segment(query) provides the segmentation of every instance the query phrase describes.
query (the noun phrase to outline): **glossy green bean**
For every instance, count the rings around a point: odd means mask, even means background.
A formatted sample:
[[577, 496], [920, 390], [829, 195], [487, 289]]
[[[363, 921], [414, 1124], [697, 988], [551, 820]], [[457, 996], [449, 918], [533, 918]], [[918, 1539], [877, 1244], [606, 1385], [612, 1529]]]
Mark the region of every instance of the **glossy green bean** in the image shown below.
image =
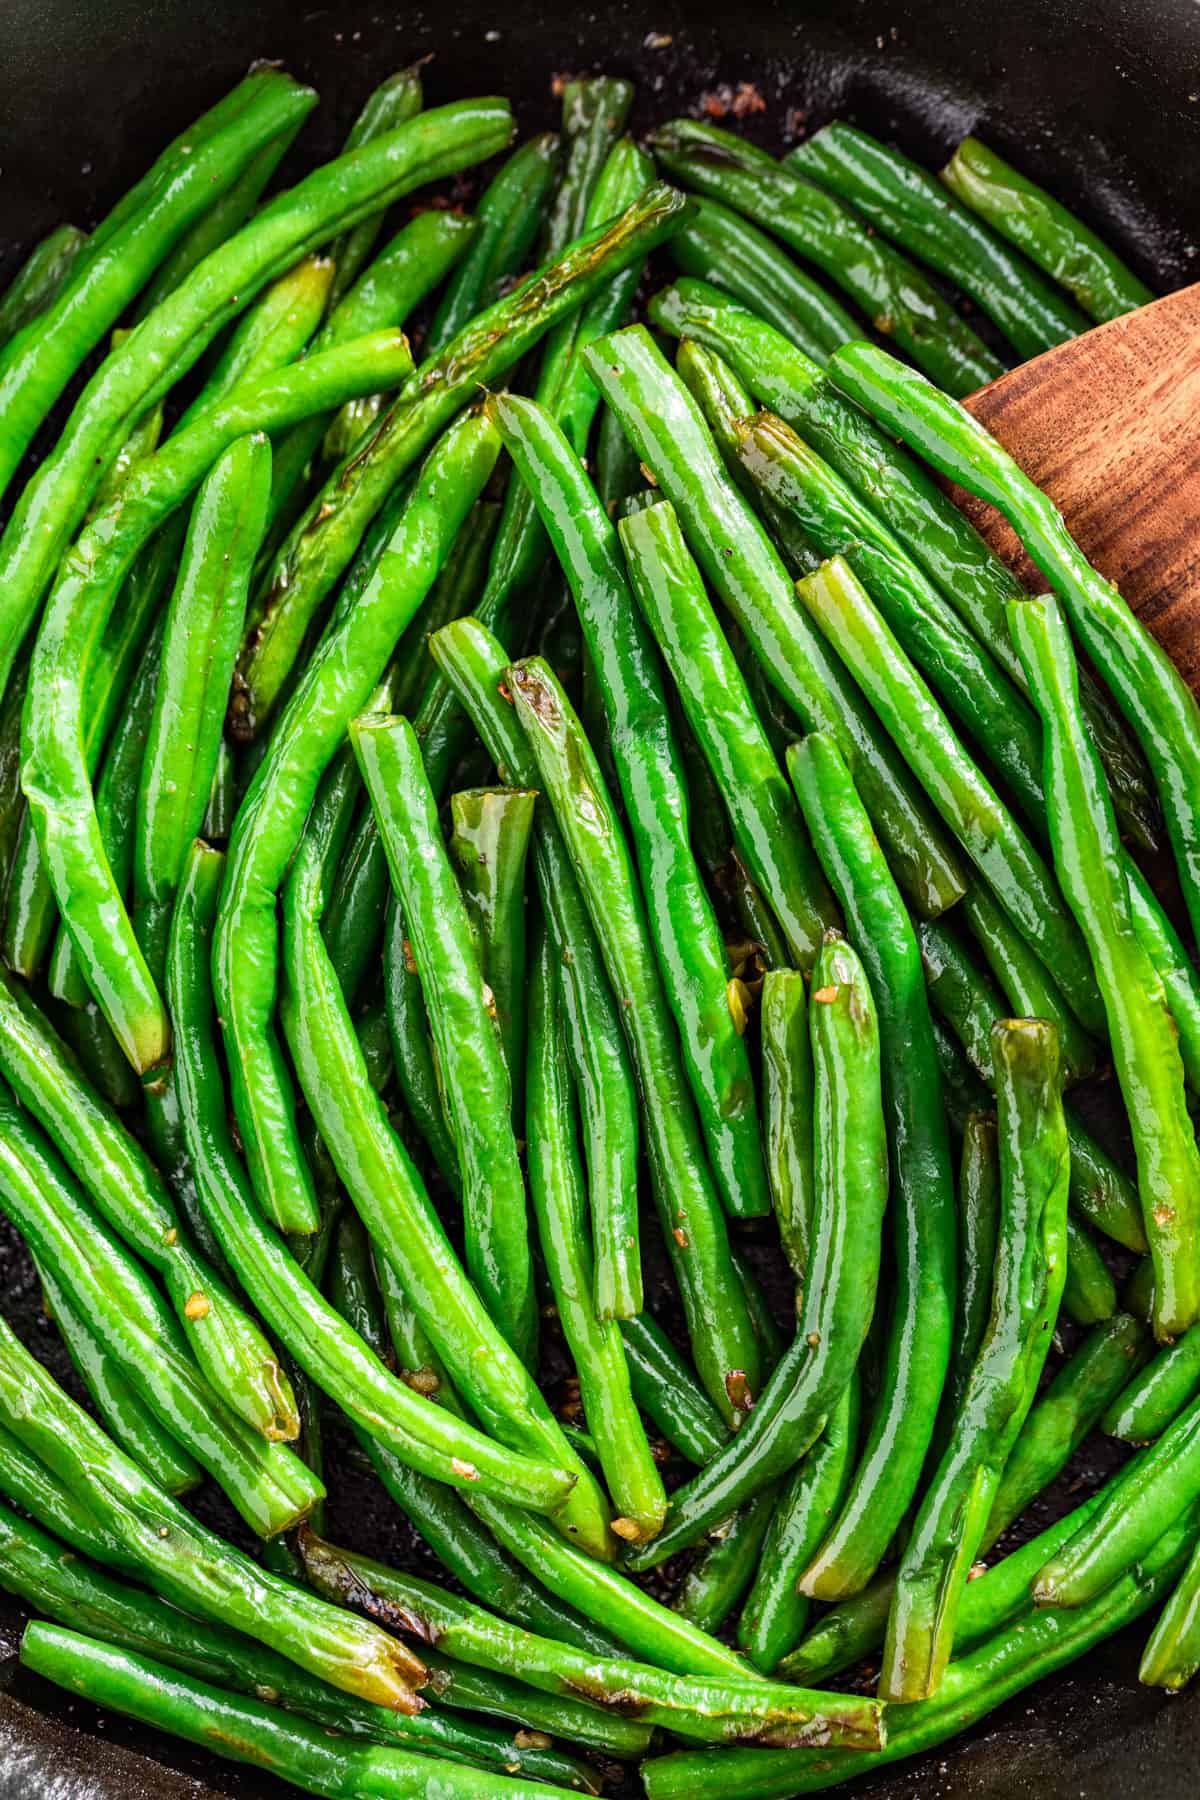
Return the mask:
[[404, 1710], [417, 1709], [412, 1683], [424, 1677], [422, 1664], [384, 1632], [358, 1624], [304, 1591], [271, 1577], [239, 1551], [197, 1523], [179, 1503], [162, 1493], [53, 1382], [4, 1325], [0, 1326], [0, 1401], [7, 1423], [68, 1487], [87, 1496], [88, 1506], [136, 1560], [143, 1578], [176, 1604], [241, 1629], [337, 1687], [371, 1701]]
[[51, 1146], [8, 1098], [0, 1104], [0, 1204], [54, 1284], [61, 1287], [67, 1305], [81, 1316], [155, 1418], [213, 1476], [254, 1531], [271, 1537], [304, 1515], [323, 1491], [284, 1444], [267, 1444], [247, 1423], [226, 1409], [206, 1385], [187, 1354], [180, 1330], [147, 1275], [92, 1213]]
[[1067, 1223], [1067, 1267], [1061, 1304], [1062, 1310], [1074, 1323], [1086, 1327], [1111, 1318], [1117, 1309], [1116, 1284], [1093, 1237], [1081, 1222], [1069, 1216]]
[[1025, 260], [1013, 252], [921, 166], [867, 133], [842, 121], [833, 121], [787, 155], [785, 166], [835, 193], [892, 240], [971, 296], [1007, 337], [1020, 361], [1025, 361], [1087, 329], [1087, 320]]
[[728, 1002], [728, 962], [710, 898], [691, 851], [688, 821], [689, 800], [660, 667], [626, 581], [617, 535], [568, 440], [547, 413], [514, 396], [495, 397], [489, 406], [518, 472], [532, 493], [553, 548], [567, 575], [601, 697], [664, 988], [679, 1031], [683, 1057], [711, 1166], [726, 1210], [734, 1217], [759, 1217], [770, 1210], [749, 1056]]
[[[345, 139], [344, 150], [351, 153], [415, 117], [425, 102], [419, 63], [395, 72], [378, 85], [369, 96]], [[339, 235], [330, 247], [329, 255], [336, 271], [329, 299], [330, 308], [334, 307], [367, 263], [384, 223], [387, 209], [379, 209]], [[387, 324], [401, 322], [388, 319]]]
[[894, 1239], [894, 1278], [883, 1376], [858, 1464], [841, 1512], [801, 1577], [804, 1593], [834, 1601], [856, 1591], [874, 1574], [914, 1497], [934, 1429], [948, 1368], [957, 1290], [957, 1210], [947, 1128], [919, 948], [908, 914], [884, 859], [843, 758], [832, 738], [814, 732], [788, 752], [788, 770], [823, 867], [844, 909], [848, 934], [867, 972], [878, 1020], [890, 1177], [889, 1217]]
[[813, 1078], [804, 977], [794, 969], [772, 967], [764, 976], [759, 1005], [763, 1095], [763, 1125], [768, 1174], [783, 1247], [798, 1283], [802, 1289], [811, 1257], [811, 1220], [813, 1201], [812, 1088]]
[[963, 917], [1013, 1016], [1047, 1018], [1058, 1030], [1065, 1086], [1095, 1073], [1100, 1059], [1098, 1048], [1067, 1007], [1050, 974], [983, 883], [977, 881], [968, 891], [961, 904]]
[[1193, 1093], [1200, 1093], [1200, 977], [1169, 918], [1138, 866], [1126, 855], [1124, 862], [1131, 923], [1135, 934], [1161, 982], [1168, 1007], [1178, 1035], [1179, 1051], [1188, 1085]]
[[[1109, 1592], [1078, 1612], [1035, 1614], [1001, 1627], [949, 1669], [937, 1696], [912, 1706], [895, 1705], [888, 1709], [888, 1744], [876, 1755], [810, 1752], [801, 1755], [755, 1750], [728, 1750], [722, 1753], [678, 1752], [642, 1766], [648, 1800], [792, 1800], [800, 1793], [820, 1791], [933, 1747], [965, 1729], [1014, 1696], [1141, 1616], [1166, 1595], [1186, 1560], [1197, 1530], [1195, 1519], [1169, 1529], [1142, 1561], [1122, 1575]], [[982, 1597], [987, 1581], [999, 1578], [1005, 1563], [971, 1586]]]
[[252, 74], [170, 145], [149, 172], [90, 237], [55, 301], [8, 343], [0, 360], [0, 492], [6, 488], [35, 432], [78, 368], [180, 238], [222, 190], [234, 182], [258, 152], [282, 131], [295, 128], [316, 102], [317, 95], [280, 71], [263, 68]]
[[536, 1355], [536, 1310], [527, 1223], [528, 1202], [511, 1120], [511, 1087], [496, 1019], [489, 1005], [469, 916], [447, 855], [413, 729], [401, 718], [369, 715], [354, 721], [350, 734], [376, 817], [425, 998], [449, 1130], [457, 1148], [464, 1204], [467, 1268], [497, 1326], [529, 1366]]
[[[246, 1290], [306, 1374], [360, 1426], [406, 1463], [454, 1486], [468, 1487], [496, 1473], [491, 1440], [426, 1401], [382, 1366], [353, 1331], [348, 1330], [271, 1226], [258, 1213], [232, 1143], [213, 1035], [213, 1016], [207, 957], [223, 867], [221, 856], [201, 845], [192, 850], [177, 908], [169, 954], [169, 990], [179, 1039], [178, 1058], [181, 1107], [201, 1197], [226, 1256]], [[555, 1504], [570, 1481], [518, 1452], [519, 1446], [503, 1452], [508, 1493], [516, 1481], [535, 1504]], [[435, 1285], [440, 1268], [447, 1265], [448, 1286], [456, 1274], [447, 1244], [425, 1241], [440, 1230], [430, 1209], [425, 1239], [412, 1243], [412, 1260], [422, 1262], [426, 1283]], [[354, 1034], [345, 1027], [342, 1053], [350, 1060], [365, 1109], [387, 1130]], [[448, 1315], [452, 1303], [439, 1292], [436, 1304]]]
[[145, 1403], [95, 1331], [94, 1326], [72, 1304], [47, 1264], [37, 1269], [47, 1307], [104, 1428], [137, 1464], [168, 1493], [179, 1495], [192, 1490], [201, 1479], [201, 1469]]
[[671, 1602], [673, 1609], [698, 1627], [709, 1632], [719, 1631], [742, 1599], [753, 1579], [780, 1496], [780, 1483], [771, 1484], [751, 1500], [711, 1536], [677, 1588]]
[[[719, 354], [764, 406], [785, 420], [882, 521], [1004, 672], [1024, 690], [1025, 674], [1009, 637], [1005, 606], [1023, 595], [1021, 584], [919, 462], [838, 390], [825, 372], [755, 311], [753, 298], [740, 306], [704, 282], [684, 279], [653, 297], [649, 310], [657, 325]], [[1151, 851], [1158, 845], [1162, 820], [1148, 767], [1119, 714], [1095, 681], [1089, 679], [1082, 690], [1089, 723], [1110, 779], [1119, 816], [1132, 841]]]
[[639, 1078], [654, 1192], [664, 1238], [681, 1291], [695, 1362], [709, 1396], [729, 1420], [758, 1387], [759, 1357], [747, 1309], [730, 1257], [728, 1236], [673, 1032], [630, 857], [597, 764], [558, 682], [542, 659], [529, 659], [509, 669], [509, 688], [575, 869], [613, 988], [620, 997], [622, 1021]]
[[184, 430], [200, 416], [211, 402], [251, 376], [286, 366], [302, 354], [318, 328], [328, 300], [334, 272], [330, 257], [318, 252], [306, 257], [272, 283], [248, 312], [237, 322], [207, 370], [201, 388], [172, 430]]
[[384, 946], [384, 974], [386, 1007], [397, 1078], [407, 1113], [433, 1158], [434, 1163], [456, 1197], [460, 1194], [460, 1176], [457, 1150], [444, 1113], [435, 1067], [424, 996], [402, 908], [394, 894], [389, 903]]
[[[917, 928], [927, 982], [936, 1012], [950, 1025], [976, 1075], [991, 1086], [990, 1033], [992, 1023], [1007, 1012], [1001, 992], [972, 960], [958, 936], [940, 921], [924, 922]], [[1141, 1254], [1147, 1247], [1136, 1187], [1088, 1132], [1080, 1116], [1069, 1105], [1065, 1108], [1071, 1153], [1071, 1199], [1073, 1207], [1094, 1228], [1128, 1249]], [[961, 1110], [989, 1105], [981, 1089], [968, 1078], [965, 1061], [946, 1033], [935, 1033], [949, 1108], [957, 1087], [976, 1085], [976, 1094], [965, 1096]]]
[[75, 1055], [86, 1076], [103, 1100], [117, 1112], [129, 1112], [136, 1108], [142, 1097], [141, 1089], [102, 1013], [90, 997], [80, 1008], [62, 1008], [58, 1020], [58, 1028]]
[[1200, 1556], [1194, 1551], [1175, 1589], [1169, 1596], [1146, 1645], [1139, 1668], [1139, 1679], [1143, 1684], [1177, 1690], [1187, 1685], [1200, 1667], [1200, 1620], [1197, 1615], [1200, 1598]]
[[957, 198], [1004, 236], [1075, 296], [1083, 310], [1095, 321], [1105, 321], [1149, 303], [1154, 295], [1087, 226], [1036, 184], [1020, 174], [975, 137], [964, 138], [941, 174], [941, 179]]
[[135, 1653], [148, 1653], [177, 1669], [231, 1690], [282, 1704], [289, 1714], [297, 1714], [352, 1737], [414, 1745], [453, 1760], [479, 1764], [499, 1772], [518, 1772], [587, 1792], [598, 1791], [585, 1765], [556, 1751], [517, 1743], [512, 1733], [459, 1719], [433, 1705], [411, 1715], [351, 1700], [247, 1637], [184, 1615], [155, 1597], [89, 1567], [8, 1509], [0, 1506], [0, 1585], [45, 1617]]
[[[57, 1626], [33, 1624], [26, 1631], [21, 1650], [27, 1665], [71, 1692], [283, 1779], [308, 1791], [343, 1800], [366, 1794], [394, 1800], [519, 1800], [568, 1800], [570, 1788], [544, 1785], [538, 1780], [499, 1777], [493, 1767], [478, 1767], [447, 1756], [444, 1743], [422, 1744], [419, 1750], [342, 1735], [326, 1723], [314, 1724], [252, 1698], [237, 1696], [159, 1661], [102, 1643]], [[443, 1750], [441, 1757], [424, 1754], [425, 1748]]]
[[795, 1336], [738, 1434], [699, 1473], [672, 1495], [666, 1525], [656, 1542], [630, 1559], [634, 1567], [647, 1568], [700, 1536], [775, 1478], [787, 1472], [816, 1441], [852, 1375], [873, 1313], [881, 1250], [881, 1227], [887, 1195], [887, 1146], [881, 1090], [879, 1029], [870, 984], [857, 954], [841, 936], [830, 931], [814, 966], [810, 1026], [814, 1071], [814, 1203], [811, 1234], [812, 1264]]
[[380, 421], [369, 441], [331, 475], [283, 544], [265, 587], [256, 680], [243, 689], [235, 726], [240, 738], [256, 734], [266, 700], [280, 691], [322, 601], [348, 563], [369, 522], [398, 481], [460, 409], [476, 397], [480, 387], [498, 379], [555, 324], [630, 263], [640, 263], [649, 250], [677, 227], [686, 204], [682, 195], [656, 183], [616, 220], [583, 237], [475, 318], [439, 355], [425, 359]]
[[1155, 1268], [1154, 1329], [1160, 1339], [1176, 1336], [1200, 1317], [1200, 1247], [1195, 1239], [1200, 1202], [1200, 1157], [1186, 1104], [1183, 1065], [1163, 986], [1132, 925], [1128, 883], [1123, 878], [1116, 824], [1096, 755], [1080, 727], [1074, 654], [1065, 622], [1053, 598], [1015, 605], [1009, 621], [1045, 725], [1049, 819], [1057, 873], [1089, 947], [1104, 1001], [1115, 1068], [1133, 1135], [1143, 1219]]
[[1200, 813], [1193, 800], [1200, 774], [1200, 709], [1186, 682], [1119, 594], [1086, 560], [1050, 499], [1036, 487], [994, 439], [954, 402], [883, 353], [858, 345], [838, 354], [830, 369], [837, 384], [939, 469], [1000, 508], [1062, 602], [1085, 650], [1135, 732], [1155, 780], [1193, 929], [1200, 923]]
[[580, 77], [564, 83], [562, 94], [562, 129], [568, 145], [567, 166], [543, 227], [542, 253], [555, 255], [587, 228], [592, 201], [613, 144], [623, 130], [635, 94], [632, 83], [614, 76]]
[[[631, 1318], [641, 1310], [642, 1291], [637, 1193], [639, 1127], [632, 1069], [618, 1010], [579, 884], [547, 802], [535, 808], [535, 874], [546, 921], [558, 953], [569, 1052], [576, 1082], [588, 1183], [596, 1273], [596, 1308], [599, 1317]], [[477, 619], [468, 617], [440, 630], [431, 641], [431, 654], [484, 741], [503, 779], [530, 787], [538, 782], [537, 764], [506, 696], [507, 652]]]
[[272, 1349], [225, 1285], [199, 1257], [181, 1226], [159, 1174], [137, 1143], [80, 1076], [44, 1017], [8, 985], [0, 983], [0, 1066], [24, 1107], [37, 1119], [106, 1220], [138, 1256], [159, 1274], [193, 1355], [215, 1391], [240, 1415], [268, 1438], [285, 1439], [295, 1434], [294, 1401]]
[[794, 800], [683, 537], [674, 508], [664, 502], [622, 520], [619, 530], [636, 599], [670, 670], [681, 705], [727, 808], [736, 844], [785, 933], [791, 953], [801, 970], [810, 970], [825, 926], [836, 922], [836, 906], [818, 866]]
[[240, 636], [252, 566], [265, 525], [271, 466], [269, 441], [258, 435], [236, 440], [215, 464], [196, 495], [178, 577], [168, 610], [139, 793], [133, 864], [135, 930], [157, 984], [162, 981], [171, 911], [187, 849], [203, 823], [217, 762], [225, 701]]
[[492, 998], [484, 1003], [496, 1019], [510, 1083], [513, 1119], [521, 1118], [524, 1092], [526, 981], [525, 873], [536, 798], [532, 789], [468, 789], [452, 795], [449, 852], [457, 872], [477, 948], [480, 971]]
[[69, 1490], [40, 1458], [31, 1453], [14, 1433], [0, 1425], [0, 1486], [8, 1499], [71, 1548], [124, 1573], [137, 1571], [137, 1560], [114, 1533], [108, 1530], [80, 1497]]
[[446, 1706], [514, 1721], [523, 1733], [536, 1731], [597, 1750], [607, 1757], [630, 1760], [644, 1753], [653, 1737], [652, 1728], [621, 1718], [584, 1700], [569, 1700], [560, 1695], [548, 1696], [518, 1681], [444, 1658], [429, 1650], [424, 1654]]
[[365, 706], [383, 675], [397, 637], [431, 587], [462, 522], [493, 466], [499, 443], [484, 422], [468, 415], [451, 429], [427, 459], [379, 563], [347, 615], [334, 623], [295, 689], [241, 805], [235, 823], [214, 946], [214, 984], [229, 1053], [235, 1105], [255, 1187], [268, 1214], [285, 1229], [313, 1230], [317, 1216], [311, 1182], [296, 1135], [291, 1087], [273, 1025], [278, 955], [275, 900], [321, 775], [343, 741], [349, 721]]
[[0, 350], [4, 349], [12, 337], [53, 303], [68, 279], [72, 266], [87, 241], [87, 234], [73, 225], [64, 224], [55, 228], [36, 244], [9, 282], [0, 300]]
[[1041, 1021], [1005, 1021], [991, 1030], [999, 1131], [1001, 1200], [995, 1282], [990, 1318], [946, 1449], [923, 1499], [900, 1563], [884, 1647], [880, 1689], [893, 1701], [923, 1699], [937, 1691], [952, 1653], [955, 1615], [984, 1534], [1004, 1465], [1033, 1401], [1061, 1299], [1066, 1260], [1066, 1217], [1069, 1153], [1058, 1082], [1057, 1037], [1053, 1027]]
[[1093, 1030], [1104, 1030], [1105, 1016], [1085, 940], [1039, 852], [961, 744], [933, 695], [882, 619], [847, 562], [837, 557], [797, 584], [797, 594], [849, 668], [913, 768], [936, 807], [1012, 921], [1048, 967], [1079, 1020]]
[[745, 139], [707, 123], [680, 118], [656, 130], [651, 140], [657, 160], [670, 174], [707, 197], [732, 205], [815, 265], [849, 297], [878, 331], [894, 338], [900, 347], [949, 391], [966, 395], [1001, 374], [1003, 367], [936, 288], [909, 260], [871, 233], [850, 208], [823, 189], [808, 182]]
[[937, 914], [964, 891], [955, 853], [837, 660], [794, 602], [793, 587], [764, 532], [724, 473], [697, 407], [643, 328], [633, 327], [600, 340], [584, 355], [591, 374], [673, 507], [704, 576], [740, 626], [771, 681], [808, 727], [832, 730], [848, 756], [896, 875], [921, 912]]
[[960, 1414], [969, 1381], [984, 1336], [991, 1307], [1000, 1219], [1000, 1183], [998, 1133], [995, 1113], [971, 1111], [961, 1123], [962, 1146], [958, 1185], [959, 1251], [958, 1299], [948, 1367], [936, 1437], [941, 1449]]
[[519, 274], [534, 243], [547, 202], [557, 183], [561, 162], [561, 142], [555, 133], [546, 132], [527, 140], [506, 160], [480, 197], [474, 212], [478, 227], [465, 257], [459, 262], [439, 301], [426, 342], [427, 355], [436, 355], [475, 315], [498, 299], [504, 282]]
[[764, 1674], [773, 1674], [783, 1658], [799, 1642], [809, 1610], [809, 1599], [799, 1586], [801, 1575], [839, 1513], [854, 1473], [859, 1431], [860, 1385], [857, 1376], [852, 1378], [828, 1419], [826, 1429], [791, 1475], [778, 1498], [767, 1532], [754, 1584], [742, 1608], [738, 1628], [738, 1646]]
[[703, 1391], [690, 1368], [648, 1312], [620, 1321], [633, 1394], [643, 1412], [650, 1418], [673, 1449], [693, 1463], [702, 1464], [715, 1454], [728, 1437], [728, 1427]]
[[1132, 1444], [1144, 1444], [1159, 1436], [1200, 1391], [1200, 1330], [1193, 1328], [1172, 1344], [1160, 1347], [1144, 1369], [1134, 1374], [1126, 1389], [1115, 1398], [1103, 1417], [1102, 1425], [1105, 1432]]
[[794, 263], [780, 245], [758, 230], [748, 219], [711, 199], [697, 200], [694, 213], [670, 244], [669, 255], [684, 275], [715, 284], [760, 314], [805, 354], [822, 363], [833, 349], [862, 335], [862, 328], [829, 293]]

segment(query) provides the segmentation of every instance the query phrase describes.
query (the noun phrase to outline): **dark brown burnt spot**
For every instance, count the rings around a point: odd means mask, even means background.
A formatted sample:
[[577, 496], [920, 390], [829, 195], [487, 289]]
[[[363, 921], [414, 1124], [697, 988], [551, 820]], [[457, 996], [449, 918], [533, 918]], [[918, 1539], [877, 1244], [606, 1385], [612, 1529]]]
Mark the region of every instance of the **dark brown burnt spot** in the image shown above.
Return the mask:
[[639, 1718], [649, 1710], [652, 1703], [629, 1689], [607, 1686], [599, 1680], [591, 1681], [582, 1675], [563, 1682], [561, 1691], [565, 1696], [581, 1698], [614, 1715], [632, 1719]]
[[307, 1572], [319, 1590], [338, 1603], [355, 1610], [390, 1631], [413, 1638], [435, 1648], [441, 1635], [432, 1623], [413, 1609], [378, 1593], [334, 1549], [304, 1525], [297, 1533], [297, 1545]]

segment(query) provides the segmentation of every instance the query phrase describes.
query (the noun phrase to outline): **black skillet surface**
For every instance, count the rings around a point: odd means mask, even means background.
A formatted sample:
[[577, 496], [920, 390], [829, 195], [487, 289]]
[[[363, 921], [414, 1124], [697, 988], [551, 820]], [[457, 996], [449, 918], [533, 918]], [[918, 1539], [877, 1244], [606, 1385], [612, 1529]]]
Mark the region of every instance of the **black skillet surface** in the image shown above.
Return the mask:
[[[493, 91], [512, 97], [523, 132], [554, 123], [553, 74], [603, 68], [638, 81], [635, 127], [699, 106], [702, 96], [748, 81], [766, 103], [746, 127], [777, 147], [838, 114], [883, 132], [934, 166], [966, 131], [976, 129], [1098, 226], [1157, 289], [1197, 278], [1200, 175], [1200, 11], [1192, 0], [778, 0], [739, 0], [734, 11], [705, 0], [600, 0], [595, 6], [552, 7], [539, 0], [498, 13], [471, 0], [439, 10], [235, 0], [7, 0], [4, 10], [4, 106], [0, 118], [0, 261], [6, 265], [62, 217], [90, 226], [175, 133], [259, 57], [275, 57], [319, 88], [323, 102], [297, 152], [307, 162], [329, 153], [370, 86], [393, 68], [430, 52], [429, 100]], [[964, 1740], [866, 1786], [895, 1800], [1129, 1800], [1192, 1800], [1200, 1787], [1200, 1694], [1176, 1700], [1137, 1687], [1138, 1628], [1003, 1709]], [[97, 1714], [17, 1672], [13, 1659], [21, 1615], [0, 1597], [0, 1800], [270, 1800], [296, 1790]], [[419, 1568], [429, 1560], [395, 1512], [349, 1464], [339, 1467], [330, 1530], [334, 1537]], [[0, 1285], [5, 1315], [62, 1374], [25, 1259], [9, 1238], [0, 1237]], [[1069, 1494], [1099, 1477], [1104, 1454], [1069, 1473], [1047, 1504], [1061, 1511]], [[218, 1500], [204, 1513], [236, 1535]]]

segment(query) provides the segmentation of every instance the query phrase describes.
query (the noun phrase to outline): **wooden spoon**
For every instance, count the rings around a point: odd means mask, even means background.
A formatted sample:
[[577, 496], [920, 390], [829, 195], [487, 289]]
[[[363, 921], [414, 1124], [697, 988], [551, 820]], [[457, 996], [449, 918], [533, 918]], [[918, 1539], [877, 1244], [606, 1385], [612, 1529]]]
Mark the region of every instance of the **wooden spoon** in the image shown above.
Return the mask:
[[[1092, 330], [1019, 367], [970, 397], [965, 405], [1001, 441], [1031, 478], [1054, 499], [1082, 550], [1115, 585], [1163, 645], [1196, 692], [1200, 693], [1200, 282]], [[990, 506], [955, 489], [955, 497], [992, 545], [1032, 592], [1045, 591], [1046, 581], [1024, 555], [1011, 529]]]

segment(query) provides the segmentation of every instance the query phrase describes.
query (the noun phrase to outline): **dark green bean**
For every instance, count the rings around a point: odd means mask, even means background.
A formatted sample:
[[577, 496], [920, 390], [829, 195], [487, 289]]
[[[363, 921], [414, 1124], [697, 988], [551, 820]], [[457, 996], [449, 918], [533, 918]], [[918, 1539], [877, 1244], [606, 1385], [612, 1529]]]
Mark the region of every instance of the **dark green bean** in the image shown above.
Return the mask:
[[[350, 152], [370, 143], [414, 117], [422, 109], [424, 98], [420, 69], [421, 64], [394, 72], [372, 91], [346, 137], [343, 150]], [[336, 273], [328, 302], [331, 309], [355, 280], [369, 258], [385, 221], [386, 209], [380, 209], [338, 236], [330, 247], [329, 254]], [[389, 319], [386, 324], [400, 323]]]
[[456, 868], [476, 944], [480, 970], [492, 998], [484, 1003], [496, 1020], [510, 1081], [512, 1118], [519, 1121], [523, 1114], [526, 994], [526, 857], [533, 823], [536, 792], [528, 789], [470, 789], [451, 795], [450, 856]]
[[772, 1483], [711, 1535], [679, 1586], [671, 1602], [673, 1609], [704, 1631], [718, 1632], [742, 1599], [753, 1580], [780, 1495], [780, 1483]]
[[889, 872], [846, 765], [833, 739], [816, 732], [788, 751], [788, 769], [819, 856], [846, 915], [847, 932], [867, 971], [878, 1020], [890, 1173], [889, 1219], [894, 1236], [894, 1278], [883, 1378], [855, 1475], [835, 1523], [802, 1576], [803, 1591], [822, 1600], [837, 1600], [860, 1589], [875, 1572], [914, 1497], [932, 1437], [949, 1362], [957, 1289], [957, 1209], [947, 1129], [919, 947], [906, 909]]
[[87, 234], [71, 224], [63, 224], [53, 230], [35, 246], [8, 284], [0, 301], [0, 350], [5, 348], [14, 335], [53, 304], [68, 279], [72, 266], [87, 241]]
[[1142, 1371], [1137, 1373], [1104, 1414], [1102, 1425], [1105, 1432], [1133, 1444], [1144, 1444], [1159, 1436], [1200, 1391], [1200, 1329], [1193, 1328], [1174, 1343], [1160, 1348]]
[[394, 894], [389, 904], [384, 951], [385, 998], [396, 1073], [407, 1112], [433, 1158], [437, 1168], [457, 1198], [460, 1193], [460, 1175], [457, 1151], [445, 1117], [435, 1066], [423, 992], [402, 909]]
[[1135, 309], [1153, 300], [1153, 294], [1088, 227], [1037, 185], [1020, 174], [976, 138], [963, 139], [940, 177], [957, 198], [1002, 234], [1072, 293], [1092, 320], [1103, 321]]
[[458, 264], [443, 293], [426, 339], [426, 353], [434, 356], [480, 312], [500, 297], [504, 283], [521, 272], [541, 224], [547, 201], [557, 183], [561, 162], [561, 145], [557, 134], [547, 132], [526, 141], [509, 157], [481, 195], [475, 210], [477, 229], [467, 253]]
[[1064, 1003], [1051, 975], [982, 882], [976, 882], [967, 892], [960, 906], [974, 940], [1002, 991], [1013, 1016], [1047, 1018], [1058, 1030], [1065, 1086], [1097, 1072], [1099, 1051]]
[[782, 1244], [798, 1284], [803, 1287], [811, 1255], [810, 1226], [813, 1199], [812, 1068], [804, 978], [793, 969], [771, 968], [765, 974], [760, 999], [760, 1024], [763, 1094], [763, 1121], [767, 1166]]
[[870, 985], [858, 956], [840, 935], [829, 932], [813, 969], [810, 1027], [814, 1067], [814, 1204], [811, 1235], [812, 1263], [796, 1335], [736, 1436], [692, 1479], [672, 1495], [666, 1526], [656, 1542], [630, 1559], [634, 1568], [647, 1568], [700, 1536], [775, 1478], [787, 1472], [817, 1439], [852, 1375], [873, 1313], [881, 1249], [880, 1234], [887, 1193], [887, 1148], [881, 1092], [879, 1033]]

